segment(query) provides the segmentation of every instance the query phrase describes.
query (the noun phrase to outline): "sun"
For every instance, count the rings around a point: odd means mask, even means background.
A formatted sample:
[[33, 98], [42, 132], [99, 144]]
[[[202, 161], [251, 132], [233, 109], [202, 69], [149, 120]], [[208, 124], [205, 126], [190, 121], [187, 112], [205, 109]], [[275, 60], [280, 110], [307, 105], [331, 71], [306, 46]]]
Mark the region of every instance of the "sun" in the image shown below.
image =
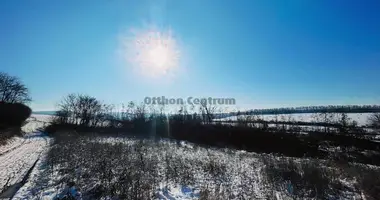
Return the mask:
[[160, 45], [157, 46], [152, 48], [149, 52], [149, 56], [148, 58], [152, 65], [153, 66], [156, 68], [162, 68], [170, 64], [169, 62], [170, 60], [170, 50]]
[[144, 75], [157, 77], [160, 76], [165, 76], [176, 71], [179, 66], [180, 54], [179, 48], [176, 40], [171, 33], [171, 31], [165, 31], [153, 29], [147, 29], [149, 30], [135, 31], [133, 32], [132, 36], [127, 39], [124, 44], [127, 50], [125, 52], [125, 56], [129, 62], [140, 73]]

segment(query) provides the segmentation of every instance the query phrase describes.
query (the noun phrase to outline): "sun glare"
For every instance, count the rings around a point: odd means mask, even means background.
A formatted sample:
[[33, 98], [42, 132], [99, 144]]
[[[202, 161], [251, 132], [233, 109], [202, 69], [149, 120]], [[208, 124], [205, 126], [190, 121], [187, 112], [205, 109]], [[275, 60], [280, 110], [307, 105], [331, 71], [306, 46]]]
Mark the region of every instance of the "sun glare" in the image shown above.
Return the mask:
[[180, 53], [177, 43], [175, 39], [172, 35], [170, 31], [146, 30], [148, 31], [143, 31], [135, 32], [132, 37], [127, 40], [125, 45], [127, 49], [126, 56], [128, 60], [138, 71], [144, 75], [153, 76], [163, 76], [173, 72], [179, 67], [179, 63]]
[[155, 67], [161, 68], [164, 66], [169, 64], [168, 62], [169, 50], [165, 48], [160, 45], [150, 50], [149, 54], [149, 58], [148, 59], [153, 63], [151, 64], [156, 66]]

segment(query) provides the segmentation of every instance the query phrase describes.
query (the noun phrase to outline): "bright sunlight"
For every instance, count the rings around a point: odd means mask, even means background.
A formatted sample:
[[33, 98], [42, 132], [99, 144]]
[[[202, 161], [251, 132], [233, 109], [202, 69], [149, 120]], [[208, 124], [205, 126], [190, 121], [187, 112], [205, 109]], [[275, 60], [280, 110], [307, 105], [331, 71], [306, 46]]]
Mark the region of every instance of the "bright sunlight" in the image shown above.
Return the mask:
[[149, 58], [148, 59], [153, 63], [151, 64], [155, 66], [155, 68], [161, 68], [166, 65], [168, 65], [169, 58], [168, 60], [168, 58], [170, 53], [169, 50], [161, 45], [159, 45], [150, 50], [149, 54]]
[[127, 38], [124, 42], [124, 47], [127, 49], [124, 51], [124, 55], [137, 71], [145, 76], [155, 77], [164, 76], [174, 72], [179, 66], [180, 52], [176, 41], [174, 37], [172, 36], [171, 31], [161, 31], [154, 29], [148, 29], [150, 30], [137, 31], [133, 31], [132, 37]]

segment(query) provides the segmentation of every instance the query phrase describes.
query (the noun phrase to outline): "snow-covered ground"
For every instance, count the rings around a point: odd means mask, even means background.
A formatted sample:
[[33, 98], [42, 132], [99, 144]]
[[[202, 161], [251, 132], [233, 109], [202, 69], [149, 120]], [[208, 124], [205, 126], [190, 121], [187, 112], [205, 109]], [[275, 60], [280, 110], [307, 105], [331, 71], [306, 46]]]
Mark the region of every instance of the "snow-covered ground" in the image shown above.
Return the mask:
[[[156, 144], [146, 143], [146, 145], [153, 145], [146, 148], [147, 152], [144, 155], [144, 160], [148, 161], [152, 158], [156, 157], [158, 162], [154, 169], [158, 171], [157, 178], [161, 180], [156, 190], [157, 199], [168, 200], [199, 199], [201, 195], [201, 187], [204, 192], [205, 186], [199, 183], [207, 184], [210, 191], [215, 189], [213, 182], [220, 174], [208, 174], [208, 165], [202, 166], [201, 163], [208, 163], [212, 164], [226, 166], [226, 172], [220, 172], [225, 174], [232, 179], [228, 181], [229, 187], [234, 188], [237, 193], [242, 192], [244, 186], [251, 187], [250, 190], [254, 190], [256, 196], [262, 196], [261, 185], [262, 180], [261, 175], [262, 164], [256, 154], [247, 153], [242, 151], [243, 156], [238, 153], [230, 154], [228, 150], [219, 150], [194, 147], [191, 143], [180, 142], [179, 146], [173, 142], [164, 140]], [[39, 161], [31, 174], [29, 181], [21, 188], [15, 196], [15, 199], [52, 199], [63, 196], [68, 191], [72, 194], [81, 195], [77, 192], [75, 187], [67, 188], [61, 181], [71, 177], [66, 174], [62, 174], [63, 168], [59, 167], [50, 172], [45, 164], [47, 157]], [[195, 178], [195, 184], [182, 184], [173, 182], [173, 180], [166, 181], [164, 177], [167, 169], [167, 164], [172, 165], [181, 165], [181, 173], [187, 172], [190, 176]], [[115, 141], [110, 137], [108, 138], [99, 138], [97, 139], [89, 138], [89, 142], [93, 143], [118, 145], [121, 141], [127, 148], [136, 146], [136, 140], [115, 138]], [[100, 184], [100, 180], [92, 184], [87, 184], [79, 189], [84, 192]], [[84, 166], [80, 169], [77, 169], [75, 173], [79, 173], [79, 177], [85, 174], [88, 169]], [[97, 154], [95, 152], [84, 150], [82, 154], [83, 158], [88, 158], [90, 154]], [[126, 155], [118, 158], [123, 162], [134, 155]], [[132, 163], [137, 160], [132, 159], [126, 163]], [[169, 163], [165, 163], [165, 159], [170, 159]], [[120, 169], [120, 171], [114, 173], [118, 174], [124, 170]], [[72, 152], [76, 158], [77, 152]], [[104, 199], [118, 199], [116, 198], [101, 198]], [[94, 174], [92, 179], [98, 176]], [[78, 180], [78, 186], [82, 180]], [[114, 166], [113, 167], [118, 168], [121, 166]], [[239, 151], [230, 151], [234, 153]], [[251, 181], [247, 182], [248, 178]]]
[[39, 128], [44, 124], [43, 120], [47, 120], [45, 116], [32, 116], [22, 128], [25, 133], [23, 137], [18, 137], [11, 138], [7, 144], [0, 147], [0, 198], [9, 198], [12, 194], [18, 185], [23, 179], [29, 170], [41, 155], [46, 151], [49, 144], [49, 138], [44, 134], [35, 131]]
[[25, 142], [25, 138], [16, 136], [17, 137], [14, 137], [8, 140], [6, 145], [0, 145], [0, 155], [2, 155], [18, 147], [24, 143]]
[[[72, 143], [63, 145], [72, 150], [67, 155], [72, 159], [46, 166], [47, 157], [40, 160], [31, 174], [29, 181], [15, 194], [15, 199], [54, 199], [68, 193], [79, 196], [77, 199], [94, 199], [84, 195], [89, 192], [104, 187], [111, 187], [105, 182], [98, 179], [102, 177], [98, 163], [104, 163], [106, 169], [111, 167], [114, 180], [123, 180], [124, 173], [131, 173], [132, 180], [137, 180], [135, 176], [143, 176], [139, 180], [143, 182], [148, 177], [148, 183], [152, 183], [156, 196], [148, 199], [178, 200], [183, 199], [235, 199], [275, 199], [279, 200], [292, 199], [290, 197], [293, 185], [287, 185], [291, 188], [277, 188], [268, 181], [268, 165], [283, 163], [285, 159], [292, 162], [299, 167], [294, 173], [309, 168], [302, 168], [305, 164], [312, 167], [317, 165], [325, 168], [328, 162], [321, 160], [301, 158], [289, 158], [263, 154], [259, 154], [227, 149], [204, 148], [190, 143], [183, 142], [177, 143], [172, 141], [164, 140], [154, 143], [147, 141], [138, 147], [139, 140], [114, 138], [97, 138], [89, 137], [76, 144]], [[339, 184], [339, 199], [363, 199], [359, 191], [353, 189], [357, 176], [353, 167], [348, 176], [343, 173], [333, 173], [335, 184]], [[140, 160], [146, 163], [152, 162], [154, 166], [146, 168], [142, 174], [138, 172], [141, 168], [134, 165]], [[58, 152], [56, 156], [66, 158], [64, 154], [67, 150], [56, 148]], [[280, 165], [280, 171], [270, 171], [278, 174], [289, 169]], [[76, 186], [69, 188], [65, 183], [74, 180]], [[68, 167], [76, 165], [75, 163], [82, 163], [72, 171]], [[108, 196], [107, 198], [103, 196], [104, 200], [119, 199]], [[137, 153], [136, 148], [140, 148], [142, 155]], [[97, 145], [94, 149], [88, 149], [93, 145]], [[329, 191], [329, 187], [319, 186]], [[153, 180], [148, 174], [156, 176]], [[318, 176], [313, 176], [310, 180], [314, 180]], [[158, 181], [158, 185], [154, 185], [154, 180]], [[111, 154], [104, 156], [109, 150]], [[109, 161], [114, 162], [113, 164], [106, 164]], [[319, 198], [306, 198], [310, 200]], [[122, 171], [129, 168], [127, 172]], [[318, 167], [311, 170], [318, 170]], [[212, 196], [216, 194], [221, 196]]]
[[40, 131], [38, 129], [43, 127], [44, 126], [51, 120], [52, 116], [48, 115], [46, 115], [32, 114], [30, 118], [28, 120], [27, 118], [27, 123], [22, 127], [22, 131], [26, 133], [31, 133]]
[[[278, 121], [290, 121], [311, 122], [317, 122], [315, 121], [323, 122], [323, 116], [316, 114], [311, 114], [307, 113], [305, 114], [292, 114], [270, 115], [242, 115], [238, 117], [234, 116], [216, 120], [217, 121], [221, 121], [236, 120], [239, 118], [254, 117], [254, 119], [257, 119], [257, 117], [266, 121], [276, 120], [276, 116]], [[354, 120], [358, 123], [359, 126], [363, 126], [368, 124], [368, 117], [372, 114], [368, 113], [349, 113], [347, 115], [349, 119]], [[334, 114], [333, 119], [334, 120], [339, 120], [340, 118], [339, 114]]]
[[[141, 141], [133, 139], [109, 137], [90, 137], [80, 142], [64, 143], [62, 148], [56, 148], [56, 145], [49, 147], [50, 139], [41, 133], [32, 133], [40, 127], [46, 124], [51, 116], [43, 115], [33, 115], [34, 118], [29, 119], [29, 123], [24, 126], [23, 130], [30, 133], [23, 138], [16, 138], [5, 147], [0, 148], [0, 152], [6, 152], [0, 158], [0, 183], [9, 181], [9, 185], [19, 182], [38, 159], [38, 161], [32, 170], [26, 183], [18, 190], [13, 199], [35, 199], [50, 200], [68, 193], [74, 194], [79, 196], [102, 184], [100, 180], [98, 163], [116, 162], [108, 167], [116, 169], [112, 172], [117, 179], [123, 177], [122, 169], [133, 169], [134, 163], [142, 159], [147, 162], [151, 162], [155, 166], [143, 172], [142, 177], [149, 173], [155, 174], [157, 169], [159, 183], [155, 190], [157, 199], [177, 200], [182, 199], [198, 199], [209, 191], [211, 193], [221, 189], [223, 199], [268, 199], [268, 194], [272, 194], [269, 199], [289, 199], [289, 189], [277, 189], [270, 186], [266, 177], [266, 159], [274, 163], [282, 159], [290, 159], [297, 163], [309, 163], [309, 159], [294, 159], [227, 149], [217, 149], [201, 147], [190, 143], [165, 140], [154, 142], [143, 143], [142, 150], [143, 154], [137, 154], [135, 149]], [[57, 150], [56, 156], [69, 160], [47, 166], [48, 157], [46, 153], [50, 149]], [[355, 181], [355, 177], [349, 180], [344, 177], [336, 177], [338, 182], [351, 190]], [[356, 191], [350, 193], [343, 191], [339, 199], [360, 199], [360, 192]], [[77, 166], [76, 163], [82, 163], [72, 172], [65, 172], [69, 169], [62, 166]], [[75, 179], [77, 187], [67, 187], [66, 182]], [[348, 116], [355, 120], [360, 118], [364, 119], [368, 116], [358, 115]], [[313, 160], [317, 164], [326, 161], [318, 160]], [[301, 114], [300, 119], [304, 120], [306, 114]], [[109, 150], [111, 154], [103, 156]], [[188, 180], [192, 183], [181, 183]], [[311, 122], [313, 116], [309, 116]], [[86, 177], [90, 171], [90, 177]], [[182, 177], [188, 177], [183, 181]], [[222, 183], [218, 186], [218, 180]]]

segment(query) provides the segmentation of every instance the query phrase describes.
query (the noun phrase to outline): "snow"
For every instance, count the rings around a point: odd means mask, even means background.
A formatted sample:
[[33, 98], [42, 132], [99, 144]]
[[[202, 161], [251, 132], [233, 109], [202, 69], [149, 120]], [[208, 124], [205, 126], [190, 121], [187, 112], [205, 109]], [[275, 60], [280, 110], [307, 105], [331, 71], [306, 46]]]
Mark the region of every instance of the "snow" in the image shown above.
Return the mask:
[[[215, 185], [209, 184], [213, 181], [213, 177], [205, 173], [199, 164], [215, 161], [222, 166], [226, 166], [226, 173], [229, 179], [231, 192], [235, 199], [244, 199], [254, 194], [256, 199], [264, 199], [264, 193], [267, 192], [263, 172], [265, 165], [262, 160], [266, 155], [226, 149], [203, 148], [188, 142], [181, 141], [178, 143], [168, 140], [163, 140], [147, 149], [149, 155], [156, 155], [160, 160], [157, 167], [162, 174], [165, 170], [165, 156], [169, 155], [175, 160], [180, 160], [186, 169], [192, 169], [196, 180], [194, 185], [182, 185], [177, 183], [162, 181], [157, 189], [157, 193], [158, 199], [168, 200], [187, 199], [199, 199], [202, 193], [200, 188], [207, 186], [211, 190], [215, 189]], [[6, 152], [0, 158], [0, 188], [8, 181], [7, 185], [18, 184], [38, 158], [36, 165], [31, 172], [28, 180], [15, 194], [14, 199], [36, 199], [49, 200], [61, 197], [69, 193], [81, 200], [81, 194], [79, 190], [84, 188], [67, 187], [62, 181], [63, 176], [58, 173], [59, 167], [52, 172], [46, 164], [46, 152], [49, 150], [50, 138], [36, 130], [50, 121], [50, 116], [44, 115], [33, 115], [22, 129], [28, 133], [23, 138], [19, 137], [13, 138], [11, 142], [4, 146], [0, 146], [0, 152]], [[123, 145], [134, 145], [138, 140], [119, 137], [98, 137], [88, 138], [88, 142], [114, 144], [123, 143]], [[277, 191], [273, 190], [273, 198], [280, 199], [287, 199], [284, 194], [284, 191]], [[355, 114], [355, 116], [349, 115], [349, 117], [355, 120], [361, 118], [362, 122], [368, 116]], [[340, 181], [350, 188], [353, 183], [348, 180]], [[307, 114], [300, 114], [299, 119], [305, 120], [305, 116], [309, 116], [310, 121], [312, 116]], [[293, 159], [296, 163], [302, 159]], [[290, 185], [287, 191], [293, 191]], [[243, 191], [253, 191], [253, 193], [247, 193]], [[87, 155], [90, 152], [82, 152]], [[279, 156], [273, 158], [279, 160]], [[80, 175], [81, 169], [77, 169]], [[96, 185], [95, 184], [87, 186], [92, 187]], [[353, 196], [353, 193], [347, 196]], [[243, 194], [245, 196], [237, 196]]]
[[0, 146], [0, 155], [2, 155], [16, 148], [21, 145], [25, 142], [25, 138], [21, 137], [17, 137], [17, 136], [12, 138], [7, 141], [7, 144], [3, 145]]
[[[38, 199], [45, 200], [49, 200], [54, 199], [54, 197], [58, 195], [57, 190], [54, 188], [45, 189], [45, 190], [42, 195], [38, 196], [35, 194], [38, 189], [42, 187], [46, 187], [50, 182], [49, 179], [50, 177], [43, 173], [44, 169], [46, 168], [44, 156], [42, 156], [40, 160], [37, 162], [36, 166], [32, 171], [28, 180], [18, 191], [15, 195], [13, 199], [29, 199], [33, 197], [42, 197]], [[40, 180], [43, 184], [36, 185], [37, 180]]]
[[167, 187], [160, 189], [158, 193], [158, 198], [161, 200], [174, 200], [179, 199], [188, 200], [195, 199], [199, 199], [200, 195], [200, 191], [199, 190], [192, 187], [187, 186], [175, 185], [176, 186]]
[[[12, 189], [20, 183], [29, 170], [44, 151], [46, 151], [49, 144], [49, 138], [44, 134], [36, 132], [28, 132], [30, 131], [34, 131], [42, 126], [43, 122], [39, 121], [34, 118], [29, 118], [27, 124], [21, 129], [24, 131], [29, 131], [22, 137], [15, 137], [11, 139], [7, 144], [0, 147], [0, 194], [0, 198], [5, 197], [6, 199], [7, 195], [4, 196], [4, 192], [9, 194], [10, 187]], [[44, 121], [44, 118], [39, 119]]]
[[[173, 157], [188, 161], [186, 164], [187, 168], [195, 168], [197, 182], [203, 182], [212, 185], [213, 178], [203, 172], [203, 169], [196, 163], [208, 162], [211, 154], [215, 160], [217, 157], [219, 161], [227, 166], [232, 178], [233, 186], [236, 190], [241, 190], [241, 186], [245, 184], [240, 176], [242, 172], [250, 176], [250, 181], [249, 186], [254, 187], [258, 196], [261, 196], [261, 178], [259, 178], [261, 171], [260, 163], [254, 154], [239, 151], [235, 154], [231, 154], [224, 152], [230, 150], [225, 150], [207, 149], [203, 148], [194, 150], [193, 145], [182, 141], [179, 145], [170, 141], [162, 141], [156, 146], [152, 147], [148, 154], [151, 155], [155, 153], [163, 158], [163, 155], [170, 152]], [[16, 199], [54, 199], [74, 190], [74, 195], [81, 195], [73, 188], [68, 188], [58, 184], [62, 178], [57, 169], [52, 174], [44, 165], [44, 157], [37, 164], [31, 175], [30, 181], [21, 188], [15, 196]], [[182, 185], [175, 183], [165, 182], [164, 179], [157, 190], [158, 199], [168, 200], [187, 199], [185, 200], [195, 199], [199, 199], [200, 193], [199, 185]], [[157, 166], [161, 172], [165, 172], [164, 165], [164, 159]], [[136, 143], [124, 138], [125, 144], [130, 145]], [[162, 148], [168, 148], [169, 152], [157, 151]], [[105, 142], [112, 143], [112, 138], [108, 138]], [[241, 158], [248, 155], [253, 155], [253, 158]], [[114, 138], [119, 142], [121, 138]], [[99, 142], [104, 143], [103, 138]], [[252, 166], [255, 162], [258, 165]], [[89, 142], [94, 142], [91, 138]], [[211, 185], [209, 189], [213, 189]], [[239, 157], [241, 153], [243, 156]]]
[[[320, 115], [319, 117], [318, 114], [313, 114], [307, 113], [305, 114], [291, 114], [271, 115], [240, 115], [239, 118], [253, 117], [258, 117], [266, 121], [276, 120], [276, 116], [278, 120], [279, 121], [287, 121], [290, 119], [293, 121], [307, 122], [322, 121], [323, 121]], [[368, 124], [368, 117], [372, 114], [370, 113], [350, 113], [346, 115], [352, 120], [358, 121], [357, 122], [359, 126], [363, 126]], [[216, 120], [214, 121], [219, 121], [237, 120], [238, 118], [237, 116], [230, 116], [232, 117], [228, 117]], [[339, 119], [339, 114], [335, 114], [334, 118], [332, 119], [337, 120]]]
[[48, 115], [32, 114], [30, 118], [26, 121], [27, 123], [22, 127], [22, 131], [26, 133], [29, 133], [38, 132], [38, 129], [43, 127], [44, 126], [51, 120], [52, 116]]
[[42, 135], [36, 135], [29, 138], [21, 145], [9, 152], [1, 156], [0, 157], [0, 169], [2, 169], [0, 172], [0, 183], [1, 187], [4, 187], [8, 180], [8, 185], [12, 185], [21, 179], [29, 168], [36, 161], [40, 154], [47, 144], [47, 139]]
[[[231, 195], [232, 199], [246, 199], [253, 196], [257, 199], [265, 199], [265, 193], [271, 193], [273, 190], [273, 199], [290, 199], [287, 195], [293, 191], [292, 185], [288, 184], [284, 191], [278, 191], [274, 189], [269, 190], [265, 185], [264, 169], [265, 165], [262, 159], [273, 158], [274, 162], [286, 159], [290, 159], [296, 163], [310, 162], [314, 159], [280, 157], [264, 154], [259, 154], [241, 151], [226, 149], [203, 148], [183, 141], [176, 143], [172, 141], [163, 140], [158, 143], [148, 147], [146, 154], [151, 156], [156, 155], [162, 159], [156, 167], [162, 174], [165, 170], [165, 153], [175, 160], [179, 159], [185, 168], [194, 173], [195, 183], [191, 185], [180, 184], [169, 181], [161, 180], [160, 186], [157, 189], [157, 199], [172, 200], [186, 199], [184, 200], [199, 199], [202, 195], [202, 189], [206, 187], [211, 190], [215, 190], [215, 178], [211, 175], [205, 172], [201, 165], [215, 162], [222, 166], [226, 166], [226, 175], [228, 175], [228, 184], [224, 187], [228, 188], [227, 193]], [[67, 187], [63, 181], [65, 176], [58, 173], [59, 170], [64, 168], [57, 167], [54, 171], [49, 171], [45, 161], [45, 157], [41, 157], [31, 174], [28, 182], [15, 194], [15, 199], [55, 199], [64, 195], [70, 193], [74, 196], [78, 196], [77, 199], [81, 199], [79, 189], [82, 191], [87, 191], [96, 185], [97, 180], [94, 184], [89, 184], [84, 188]], [[108, 137], [107, 139], [101, 138], [97, 139], [89, 138], [89, 142], [95, 142], [113, 144], [121, 142], [126, 145], [134, 145], [133, 139], [119, 138]], [[340, 181], [346, 188], [353, 188], [353, 180], [340, 179]], [[360, 195], [346, 190], [341, 199], [353, 199], [351, 197]], [[87, 158], [90, 152], [83, 151], [83, 156]], [[82, 168], [77, 170], [79, 175], [86, 169]], [[73, 151], [74, 157], [79, 155]], [[113, 198], [102, 198], [111, 200]], [[324, 162], [322, 159], [317, 162]]]

